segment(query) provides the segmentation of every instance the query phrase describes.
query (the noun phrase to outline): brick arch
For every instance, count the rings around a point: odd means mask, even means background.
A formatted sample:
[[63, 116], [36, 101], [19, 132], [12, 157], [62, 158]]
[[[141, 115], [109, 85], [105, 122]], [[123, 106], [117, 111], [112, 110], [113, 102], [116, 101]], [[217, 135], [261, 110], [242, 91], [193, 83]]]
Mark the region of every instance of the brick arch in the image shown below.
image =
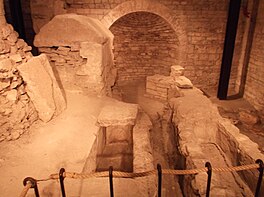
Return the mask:
[[148, 0], [131, 0], [120, 4], [103, 17], [101, 21], [108, 29], [113, 25], [115, 21], [116, 21], [120, 18], [130, 13], [143, 11], [145, 12], [149, 12], [157, 15], [163, 18], [172, 28], [175, 32], [178, 37], [180, 45], [179, 48], [179, 53], [180, 57], [179, 62], [180, 64], [184, 64], [186, 61], [186, 53], [187, 39], [187, 35], [185, 29], [181, 25], [185, 24], [179, 16], [177, 19], [177, 15], [172, 12], [169, 8], [162, 4], [154, 1]]

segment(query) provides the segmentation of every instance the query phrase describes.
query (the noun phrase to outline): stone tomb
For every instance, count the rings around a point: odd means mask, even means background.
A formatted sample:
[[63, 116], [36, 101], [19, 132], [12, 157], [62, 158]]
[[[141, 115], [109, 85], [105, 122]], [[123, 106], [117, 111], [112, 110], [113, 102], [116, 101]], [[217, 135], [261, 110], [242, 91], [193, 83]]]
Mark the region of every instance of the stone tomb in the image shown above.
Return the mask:
[[100, 125], [100, 129], [99, 134], [97, 140], [97, 145], [96, 170], [101, 171], [108, 170], [110, 166], [113, 166], [114, 170], [124, 171], [131, 172], [133, 171], [133, 128], [136, 122], [138, 111], [138, 104], [129, 104], [120, 102], [116, 102], [116, 104], [109, 106], [105, 106], [100, 113], [98, 119], [98, 124]]

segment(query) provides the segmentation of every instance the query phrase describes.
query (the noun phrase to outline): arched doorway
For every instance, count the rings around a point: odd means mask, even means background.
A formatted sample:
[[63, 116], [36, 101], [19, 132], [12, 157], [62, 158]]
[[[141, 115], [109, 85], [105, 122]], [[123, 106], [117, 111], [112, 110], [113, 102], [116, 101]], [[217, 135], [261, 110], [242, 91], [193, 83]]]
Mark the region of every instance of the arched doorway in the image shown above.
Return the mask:
[[180, 40], [173, 28], [165, 19], [158, 15], [150, 12], [142, 11], [137, 11], [125, 15], [121, 17], [112, 24], [109, 29], [114, 34], [114, 57], [115, 65], [117, 68], [117, 86], [123, 93], [123, 100], [129, 102], [137, 103], [138, 95], [144, 94], [145, 81], [147, 76], [151, 76], [156, 74], [169, 75], [171, 66], [180, 63]]
[[114, 57], [116, 66], [118, 70], [118, 76], [117, 83], [139, 80], [144, 80], [148, 76], [156, 74], [169, 75], [171, 66], [175, 64], [179, 63], [179, 39], [177, 35], [170, 25], [161, 17], [156, 14], [148, 12], [134, 12], [123, 16], [114, 22], [109, 29], [114, 34]]

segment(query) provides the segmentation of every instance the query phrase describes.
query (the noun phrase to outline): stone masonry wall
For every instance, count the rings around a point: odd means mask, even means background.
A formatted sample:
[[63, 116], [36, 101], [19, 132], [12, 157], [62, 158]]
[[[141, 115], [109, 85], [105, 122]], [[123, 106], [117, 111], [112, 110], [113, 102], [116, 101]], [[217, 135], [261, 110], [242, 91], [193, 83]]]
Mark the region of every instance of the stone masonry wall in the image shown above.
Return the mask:
[[264, 7], [264, 2], [260, 0], [260, 5], [258, 11], [258, 16], [257, 16], [255, 32], [253, 42], [252, 48], [250, 56], [250, 60], [248, 70], [247, 81], [246, 79], [245, 93], [244, 97], [258, 110], [262, 113], [262, 119], [264, 120], [264, 86], [264, 31], [264, 15], [263, 11]]
[[63, 14], [55, 16], [48, 24], [46, 24], [36, 36], [34, 42], [35, 46], [37, 46], [42, 53], [46, 53], [53, 64], [53, 68], [63, 87], [68, 90], [80, 90], [88, 94], [103, 95], [112, 95], [111, 87], [114, 85], [116, 76], [116, 70], [113, 65], [113, 54], [112, 50], [113, 46], [113, 35], [99, 20], [88, 17], [75, 14]]
[[115, 63], [118, 70], [118, 82], [133, 80], [143, 79], [147, 76], [150, 76], [156, 74], [169, 75], [171, 65], [177, 63], [178, 57], [178, 46], [179, 42], [176, 34], [166, 21], [157, 15], [145, 12], [139, 12], [137, 13], [132, 13], [125, 16], [114, 23], [110, 30], [114, 35], [114, 53]]
[[[156, 13], [167, 21], [175, 30], [181, 44], [179, 48], [180, 60], [179, 64], [185, 68], [185, 74], [196, 86], [216, 91], [219, 77], [224, 39], [229, 0], [220, 1], [216, 0], [195, 0], [191, 1], [183, 0], [132, 0], [130, 1], [124, 0], [65, 0], [63, 4], [62, 2], [56, 4], [56, 9], [88, 16], [98, 19], [105, 23], [108, 28], [117, 20], [123, 16], [132, 12], [146, 11], [152, 13]], [[31, 0], [31, 4], [33, 11], [33, 20], [34, 26], [38, 26], [36, 32], [50, 19], [49, 12], [45, 13], [41, 8], [45, 7], [47, 3], [39, 0]], [[237, 70], [235, 61], [232, 73], [230, 88], [233, 88]], [[55, 5], [49, 4], [49, 10], [55, 9]], [[241, 39], [236, 42], [239, 46]], [[243, 30], [238, 33], [243, 35]], [[239, 56], [239, 52], [234, 55]], [[235, 57], [236, 61], [240, 58]], [[244, 15], [242, 15], [242, 24]], [[243, 29], [243, 25], [239, 26]], [[239, 39], [242, 37], [238, 35]]]
[[[49, 58], [50, 62], [54, 64], [59, 74], [60, 80], [65, 81], [74, 81], [75, 75], [75, 74], [80, 68], [80, 66], [86, 63], [84, 59], [80, 56], [80, 48], [79, 44], [75, 44], [74, 46], [69, 46], [49, 47], [40, 47], [39, 50], [40, 53], [46, 53]], [[68, 88], [66, 87], [64, 86], [64, 88]]]
[[4, 23], [0, 28], [0, 142], [4, 140], [14, 140], [20, 137], [34, 121], [38, 119], [38, 115], [35, 108], [28, 95], [25, 84], [17, 68], [20, 64], [27, 62], [32, 56], [30, 51], [31, 47], [26, 44], [23, 40], [18, 38], [18, 34], [14, 31], [12, 25]]

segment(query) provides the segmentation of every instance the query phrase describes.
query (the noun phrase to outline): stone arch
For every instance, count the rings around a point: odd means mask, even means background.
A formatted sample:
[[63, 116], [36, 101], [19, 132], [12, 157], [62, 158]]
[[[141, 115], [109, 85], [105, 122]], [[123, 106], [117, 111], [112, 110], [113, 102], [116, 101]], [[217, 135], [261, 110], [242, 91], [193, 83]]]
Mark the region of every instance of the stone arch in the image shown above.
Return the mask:
[[135, 0], [132, 0], [122, 3], [113, 9], [106, 15], [105, 15], [101, 21], [108, 29], [113, 25], [115, 21], [116, 21], [120, 18], [130, 13], [137, 12], [148, 12], [153, 13], [163, 18], [172, 28], [175, 32], [178, 37], [179, 41], [179, 62], [183, 67], [186, 60], [186, 53], [187, 39], [187, 35], [184, 27], [183, 26], [184, 23], [181, 18], [174, 14], [169, 8], [162, 4], [154, 1], [148, 0], [140, 0], [142, 1]]

